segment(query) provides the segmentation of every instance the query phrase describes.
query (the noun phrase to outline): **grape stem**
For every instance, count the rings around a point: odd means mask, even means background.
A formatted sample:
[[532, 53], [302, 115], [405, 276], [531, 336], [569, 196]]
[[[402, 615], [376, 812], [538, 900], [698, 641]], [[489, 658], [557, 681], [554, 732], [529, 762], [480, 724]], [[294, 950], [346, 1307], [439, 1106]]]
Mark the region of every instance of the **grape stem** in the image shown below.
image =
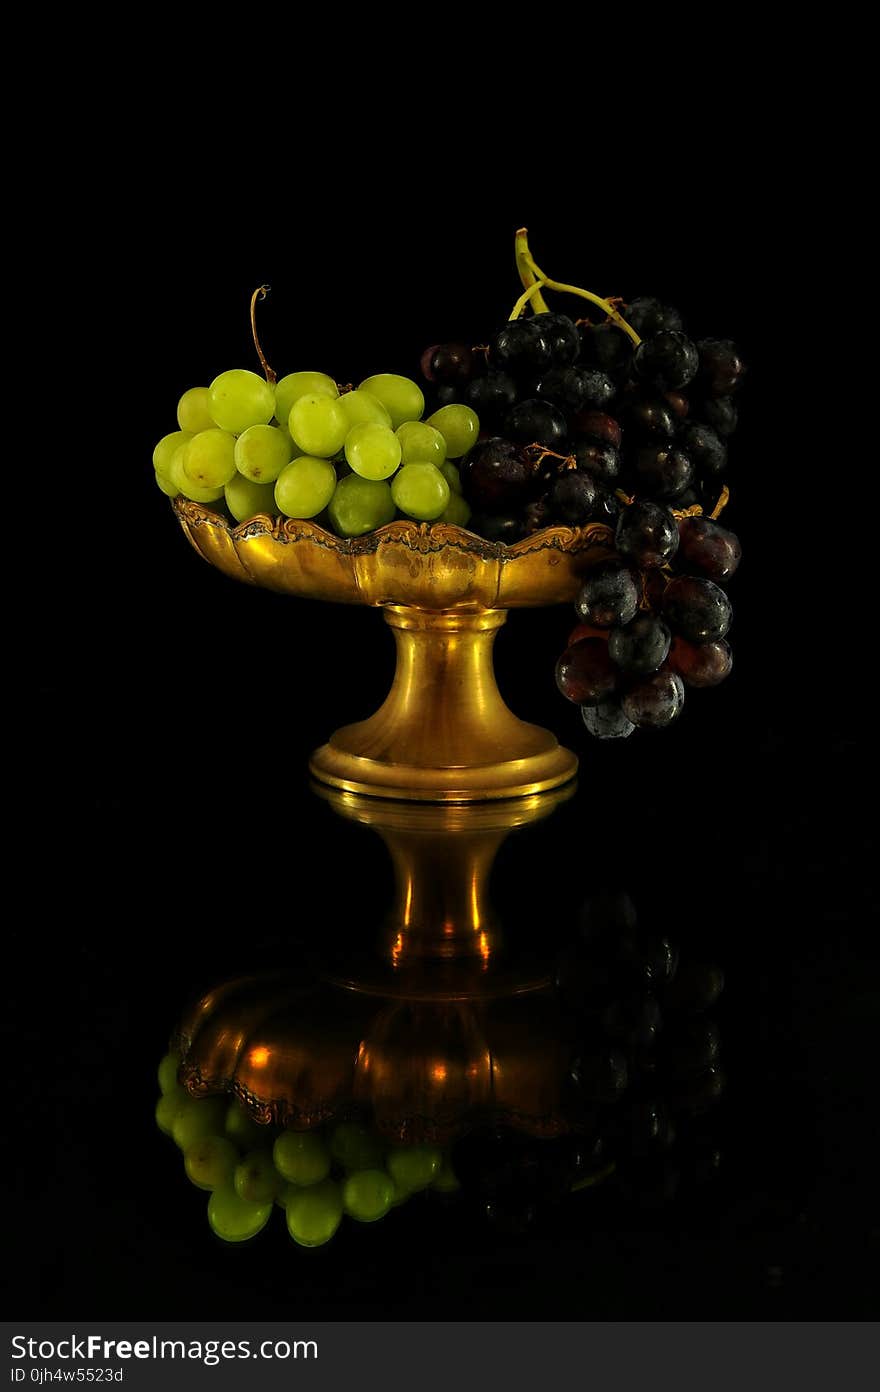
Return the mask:
[[[521, 228], [516, 232], [515, 243], [515, 255], [517, 267], [524, 290], [528, 289], [535, 285], [538, 279], [532, 267], [526, 228]], [[540, 286], [535, 296], [533, 307], [537, 313], [548, 312], [548, 307], [540, 292]]]
[[250, 320], [254, 345], [268, 383], [274, 387], [277, 380], [275, 373], [269, 365], [260, 343], [256, 323], [256, 307], [258, 300], [264, 300], [271, 287], [267, 283], [256, 289], [253, 293], [250, 304]]
[[[550, 279], [536, 264], [528, 247], [527, 229], [521, 227], [516, 234], [516, 257], [521, 279], [526, 286], [526, 297], [521, 297], [510, 316], [511, 319], [519, 318], [528, 301], [534, 296], [536, 306], [540, 297], [543, 308], [537, 312], [547, 312], [540, 290], [547, 288], [561, 293], [572, 294], [585, 299], [601, 308], [610, 319], [629, 336], [636, 346], [641, 342], [641, 338], [619, 313], [615, 305], [622, 302], [617, 298], [605, 299], [587, 290]], [[531, 279], [527, 284], [525, 272]]]

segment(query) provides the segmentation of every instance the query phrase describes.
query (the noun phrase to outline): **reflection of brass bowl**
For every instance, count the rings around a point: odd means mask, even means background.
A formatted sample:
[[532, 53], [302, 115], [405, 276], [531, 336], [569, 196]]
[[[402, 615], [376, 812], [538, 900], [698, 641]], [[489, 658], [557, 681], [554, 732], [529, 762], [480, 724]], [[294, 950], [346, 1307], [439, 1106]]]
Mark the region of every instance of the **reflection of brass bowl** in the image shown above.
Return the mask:
[[560, 785], [573, 776], [578, 762], [549, 732], [515, 718], [499, 694], [492, 665], [493, 640], [510, 607], [534, 607], [573, 600], [584, 573], [612, 553], [612, 531], [604, 524], [547, 528], [509, 547], [487, 541], [455, 525], [394, 522], [358, 539], [342, 540], [310, 522], [259, 516], [235, 527], [209, 509], [178, 497], [173, 507], [195, 550], [224, 573], [247, 583], [298, 596], [382, 607], [397, 642], [397, 671], [386, 703], [369, 720], [341, 728], [313, 756], [310, 769], [319, 780], [352, 792], [425, 801], [472, 801], [530, 794]]

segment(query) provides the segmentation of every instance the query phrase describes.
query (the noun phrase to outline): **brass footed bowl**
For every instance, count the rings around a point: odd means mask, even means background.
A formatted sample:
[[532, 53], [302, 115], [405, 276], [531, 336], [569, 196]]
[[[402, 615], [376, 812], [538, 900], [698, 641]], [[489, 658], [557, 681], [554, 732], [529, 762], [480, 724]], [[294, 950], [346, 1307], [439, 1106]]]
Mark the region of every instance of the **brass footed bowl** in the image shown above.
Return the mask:
[[466, 802], [534, 794], [567, 782], [576, 772], [577, 760], [550, 732], [514, 717], [498, 692], [492, 662], [493, 640], [510, 607], [533, 607], [573, 601], [585, 573], [613, 553], [612, 529], [599, 523], [580, 528], [548, 527], [511, 546], [489, 542], [458, 526], [396, 521], [358, 539], [341, 539], [312, 522], [260, 515], [236, 527], [208, 508], [178, 496], [173, 505], [184, 532], [200, 555], [227, 575], [253, 585], [306, 598], [381, 607], [397, 641], [397, 669], [388, 697], [372, 718], [337, 730], [313, 755], [309, 766], [316, 779], [345, 791], [410, 800]]

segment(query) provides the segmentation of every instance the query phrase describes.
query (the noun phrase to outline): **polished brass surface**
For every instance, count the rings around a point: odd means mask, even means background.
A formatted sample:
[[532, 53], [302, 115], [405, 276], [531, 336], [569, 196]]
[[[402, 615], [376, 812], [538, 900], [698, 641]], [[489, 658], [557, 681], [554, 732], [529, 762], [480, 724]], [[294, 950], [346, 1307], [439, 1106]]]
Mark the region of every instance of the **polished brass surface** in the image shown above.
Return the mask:
[[558, 603], [573, 599], [585, 572], [610, 555], [613, 535], [606, 525], [547, 528], [507, 548], [452, 525], [394, 522], [362, 538], [342, 540], [310, 522], [260, 516], [234, 528], [210, 509], [178, 497], [173, 507], [194, 549], [225, 573], [251, 584], [300, 596], [382, 607], [397, 643], [397, 669], [389, 696], [373, 718], [339, 729], [312, 757], [310, 769], [320, 780], [350, 792], [419, 801], [470, 801], [531, 795], [564, 783], [576, 773], [577, 759], [549, 732], [515, 718], [499, 695], [492, 664], [492, 644], [508, 608]]

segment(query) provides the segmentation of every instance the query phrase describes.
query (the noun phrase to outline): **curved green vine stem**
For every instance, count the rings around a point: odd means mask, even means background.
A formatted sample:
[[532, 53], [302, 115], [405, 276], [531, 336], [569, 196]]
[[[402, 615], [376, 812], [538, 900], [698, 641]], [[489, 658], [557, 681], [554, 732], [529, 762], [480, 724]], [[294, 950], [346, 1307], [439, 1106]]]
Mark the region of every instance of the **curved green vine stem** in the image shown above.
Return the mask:
[[[532, 285], [527, 288], [519, 298], [513, 308], [508, 319], [511, 321], [518, 319], [529, 302], [541, 298], [540, 292], [542, 287], [546, 282], [542, 281], [535, 281]], [[542, 312], [547, 312], [545, 304], [545, 310]]]
[[[540, 277], [536, 275], [531, 263], [531, 257], [528, 245], [526, 228], [521, 228], [516, 232], [515, 243], [515, 260], [523, 288], [528, 289], [532, 287]], [[532, 303], [534, 311], [538, 313], [550, 312], [539, 288]]]
[[269, 365], [260, 343], [256, 325], [256, 307], [258, 300], [264, 300], [270, 289], [270, 285], [264, 284], [256, 289], [253, 293], [250, 304], [250, 320], [254, 345], [268, 383], [273, 386], [276, 384], [277, 378], [275, 373]]
[[[542, 288], [547, 288], [562, 293], [572, 294], [585, 299], [601, 308], [610, 319], [631, 338], [636, 346], [641, 342], [641, 338], [619, 313], [611, 302], [584, 289], [550, 279], [537, 265], [528, 246], [526, 228], [518, 230], [516, 239], [517, 255], [517, 265], [531, 273]], [[522, 278], [523, 270], [519, 272]]]

